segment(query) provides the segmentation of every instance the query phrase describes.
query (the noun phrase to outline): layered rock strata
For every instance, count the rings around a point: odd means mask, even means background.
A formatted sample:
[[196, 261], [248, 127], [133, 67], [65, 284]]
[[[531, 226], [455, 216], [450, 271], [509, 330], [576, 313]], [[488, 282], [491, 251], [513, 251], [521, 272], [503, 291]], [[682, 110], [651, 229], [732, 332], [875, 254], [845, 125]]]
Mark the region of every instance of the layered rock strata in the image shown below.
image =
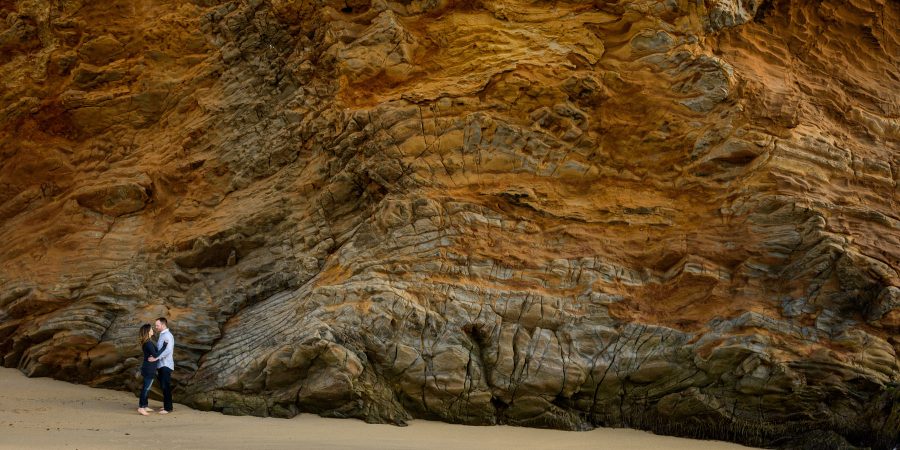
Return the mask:
[[597, 426], [626, 426], [685, 436], [726, 439], [753, 445], [892, 448], [900, 435], [900, 217], [897, 194], [900, 175], [900, 4], [892, 0], [814, 1], [667, 1], [237, 0], [65, 2], [0, 1], [0, 362], [34, 376], [48, 376], [98, 386], [137, 390], [137, 325], [167, 315], [177, 338], [176, 397], [191, 406], [233, 414], [288, 417], [304, 412], [400, 424], [412, 418], [581, 430]]

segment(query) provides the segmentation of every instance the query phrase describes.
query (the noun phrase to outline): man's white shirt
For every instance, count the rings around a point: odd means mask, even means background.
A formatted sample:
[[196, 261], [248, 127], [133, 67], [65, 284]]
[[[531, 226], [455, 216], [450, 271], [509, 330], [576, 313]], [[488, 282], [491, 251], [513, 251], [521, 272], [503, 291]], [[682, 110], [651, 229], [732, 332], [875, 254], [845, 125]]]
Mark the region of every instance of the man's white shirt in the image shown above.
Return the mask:
[[157, 344], [158, 348], [162, 348], [163, 344], [167, 344], [165, 350], [159, 355], [157, 363], [157, 368], [167, 367], [172, 370], [174, 370], [174, 361], [173, 354], [175, 343], [172, 333], [167, 329], [160, 332]]

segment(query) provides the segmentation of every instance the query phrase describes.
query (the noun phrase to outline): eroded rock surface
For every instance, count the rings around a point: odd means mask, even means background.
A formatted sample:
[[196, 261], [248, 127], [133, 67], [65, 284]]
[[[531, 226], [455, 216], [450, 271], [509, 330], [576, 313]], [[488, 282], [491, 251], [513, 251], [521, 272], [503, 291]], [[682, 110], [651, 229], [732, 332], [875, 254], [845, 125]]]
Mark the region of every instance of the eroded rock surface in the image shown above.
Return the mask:
[[413, 1], [319, 0], [46, 2], [0, 2], [0, 317], [0, 362], [29, 374], [136, 391], [139, 350], [134, 341], [138, 324], [166, 315], [178, 340], [177, 398], [195, 407], [229, 413], [287, 417], [303, 412], [400, 424], [413, 417], [474, 424], [508, 424], [580, 430], [596, 426], [629, 426], [672, 434], [733, 440], [753, 445], [892, 448], [900, 436], [900, 273], [900, 118], [900, 4], [892, 0], [814, 1]]

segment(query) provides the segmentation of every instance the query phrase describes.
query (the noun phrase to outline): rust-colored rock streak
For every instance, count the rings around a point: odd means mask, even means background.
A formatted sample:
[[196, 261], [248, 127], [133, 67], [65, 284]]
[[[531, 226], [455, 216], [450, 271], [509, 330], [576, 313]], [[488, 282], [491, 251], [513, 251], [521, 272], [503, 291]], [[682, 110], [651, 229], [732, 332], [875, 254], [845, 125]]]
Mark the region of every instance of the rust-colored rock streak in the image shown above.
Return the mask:
[[599, 426], [627, 426], [686, 436], [721, 438], [754, 445], [891, 448], [900, 436], [900, 212], [900, 3], [892, 0], [630, 1], [277, 0], [97, 1], [0, 0], [0, 343], [1, 364], [35, 375], [136, 391], [136, 327], [162, 314], [170, 318], [177, 340], [176, 396], [194, 407], [236, 414], [292, 416], [302, 411], [397, 424], [414, 417], [456, 422], [584, 429]]

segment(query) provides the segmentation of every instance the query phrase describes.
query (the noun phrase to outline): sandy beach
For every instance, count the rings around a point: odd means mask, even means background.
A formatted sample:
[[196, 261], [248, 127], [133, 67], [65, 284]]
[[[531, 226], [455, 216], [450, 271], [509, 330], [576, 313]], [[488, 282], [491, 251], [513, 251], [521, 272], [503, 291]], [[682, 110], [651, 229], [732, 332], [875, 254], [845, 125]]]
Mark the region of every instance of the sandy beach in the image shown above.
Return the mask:
[[[646, 432], [623, 429], [596, 429], [585, 433], [501, 426], [477, 427], [418, 420], [405, 427], [367, 424], [357, 420], [328, 419], [306, 414], [290, 419], [227, 416], [218, 413], [193, 410], [176, 402], [174, 413], [166, 416], [156, 414], [146, 417], [136, 414], [137, 396], [125, 392], [97, 389], [44, 378], [29, 379], [15, 369], [0, 368], [0, 449], [55, 448], [63, 449], [146, 448], [195, 449], [208, 448], [417, 449], [654, 449], [736, 449], [748, 447], [717, 441], [702, 441], [659, 436]], [[151, 407], [158, 410], [160, 403], [151, 400]]]

